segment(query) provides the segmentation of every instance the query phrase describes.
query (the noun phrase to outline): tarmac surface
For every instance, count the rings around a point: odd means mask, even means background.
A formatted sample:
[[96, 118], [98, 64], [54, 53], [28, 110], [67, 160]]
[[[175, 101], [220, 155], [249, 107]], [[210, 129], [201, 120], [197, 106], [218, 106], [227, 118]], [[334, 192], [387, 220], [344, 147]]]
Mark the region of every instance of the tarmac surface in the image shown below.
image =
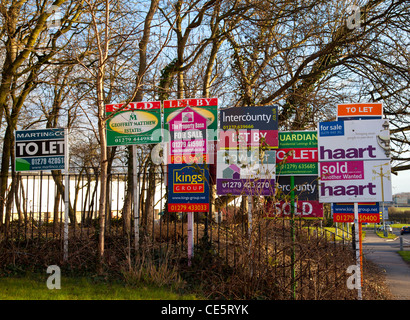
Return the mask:
[[[362, 247], [364, 257], [378, 265], [381, 269], [385, 271], [386, 277], [386, 283], [396, 300], [410, 300], [410, 264], [404, 261], [397, 252], [400, 250], [400, 236], [399, 234], [395, 240], [387, 240], [376, 235], [373, 230], [366, 229], [366, 235], [363, 240]], [[410, 245], [405, 245], [407, 241], [410, 242], [410, 235], [406, 234], [402, 236], [405, 240], [404, 242], [403, 250], [410, 250]]]

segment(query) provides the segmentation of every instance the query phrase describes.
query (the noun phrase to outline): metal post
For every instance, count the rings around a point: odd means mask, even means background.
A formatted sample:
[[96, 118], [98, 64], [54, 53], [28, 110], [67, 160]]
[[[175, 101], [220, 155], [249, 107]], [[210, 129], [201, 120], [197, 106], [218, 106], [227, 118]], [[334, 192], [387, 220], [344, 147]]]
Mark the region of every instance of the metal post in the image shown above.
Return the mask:
[[64, 130], [65, 135], [64, 154], [65, 152], [64, 165], [65, 184], [64, 193], [65, 212], [64, 217], [64, 255], [63, 260], [67, 262], [68, 256], [68, 238], [69, 208], [69, 158], [68, 135], [68, 130], [66, 127]]
[[188, 212], [187, 215], [187, 220], [188, 227], [187, 225], [188, 241], [188, 264], [190, 267], [192, 263], [192, 259], [194, 255], [194, 225], [193, 212]]
[[359, 219], [358, 208], [358, 204], [356, 201], [354, 204], [354, 215], [355, 233], [355, 237], [356, 247], [355, 245], [356, 251], [356, 271], [357, 277], [356, 277], [358, 289], [358, 299], [362, 301], [362, 293], [361, 276], [360, 255], [360, 241], [359, 236], [360, 238], [359, 231]]
[[290, 176], [291, 199], [291, 214], [290, 227], [292, 243], [291, 264], [291, 269], [292, 291], [292, 298], [296, 300], [296, 293], [295, 272], [295, 229], [294, 231], [295, 225], [294, 217], [295, 211], [295, 206], [294, 185], [294, 175]]
[[132, 145], [133, 168], [133, 200], [134, 204], [133, 208], [134, 218], [134, 225], [135, 247], [135, 251], [137, 254], [139, 247], [139, 218], [140, 220], [139, 211], [139, 169], [137, 161], [137, 154], [136, 145]]

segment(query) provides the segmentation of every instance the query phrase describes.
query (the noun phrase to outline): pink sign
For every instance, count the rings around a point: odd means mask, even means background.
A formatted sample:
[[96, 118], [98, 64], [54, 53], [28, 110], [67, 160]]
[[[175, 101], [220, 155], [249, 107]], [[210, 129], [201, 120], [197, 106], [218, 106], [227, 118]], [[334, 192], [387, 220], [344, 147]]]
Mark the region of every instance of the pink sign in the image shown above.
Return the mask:
[[207, 152], [207, 118], [206, 118], [188, 106], [180, 111], [177, 115], [168, 122], [171, 136], [170, 147], [170, 155], [185, 155], [198, 154], [205, 155]]
[[330, 162], [321, 162], [319, 168], [320, 175], [322, 180], [326, 181], [335, 180], [364, 180], [364, 161], [332, 161]]

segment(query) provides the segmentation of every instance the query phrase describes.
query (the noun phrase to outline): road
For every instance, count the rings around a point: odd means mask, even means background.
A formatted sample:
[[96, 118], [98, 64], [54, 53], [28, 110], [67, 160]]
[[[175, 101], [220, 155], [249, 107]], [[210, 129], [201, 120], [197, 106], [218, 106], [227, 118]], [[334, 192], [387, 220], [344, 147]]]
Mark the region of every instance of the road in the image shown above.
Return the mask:
[[[368, 259], [380, 266], [386, 273], [386, 283], [389, 287], [392, 294], [398, 300], [410, 300], [410, 265], [404, 261], [397, 252], [400, 250], [400, 235], [398, 231], [393, 229], [398, 237], [394, 240], [388, 240], [378, 237], [373, 230], [366, 229], [366, 235], [363, 241], [363, 255]], [[408, 241], [410, 241], [410, 235], [408, 234], [401, 236]], [[409, 246], [404, 246], [404, 250], [410, 250]]]

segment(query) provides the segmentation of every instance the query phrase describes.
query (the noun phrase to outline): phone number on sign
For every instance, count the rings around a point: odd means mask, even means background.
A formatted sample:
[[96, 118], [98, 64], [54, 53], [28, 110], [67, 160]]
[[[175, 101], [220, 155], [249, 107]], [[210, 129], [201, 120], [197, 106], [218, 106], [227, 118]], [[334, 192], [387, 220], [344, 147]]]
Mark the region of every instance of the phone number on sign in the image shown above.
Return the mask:
[[[359, 221], [360, 223], [364, 223], [373, 222], [371, 223], [379, 222], [380, 220], [380, 218], [378, 214], [359, 214]], [[334, 214], [334, 221], [337, 222], [353, 222], [354, 220], [354, 214]]]
[[222, 182], [222, 187], [225, 188], [235, 188], [239, 189], [246, 188], [269, 188], [271, 187], [271, 183], [268, 181], [256, 181], [258, 182], [252, 181], [248, 181], [243, 183], [240, 181], [225, 181], [227, 182]]
[[209, 209], [209, 204], [169, 204], [168, 207], [168, 211], [173, 212], [207, 212]]

